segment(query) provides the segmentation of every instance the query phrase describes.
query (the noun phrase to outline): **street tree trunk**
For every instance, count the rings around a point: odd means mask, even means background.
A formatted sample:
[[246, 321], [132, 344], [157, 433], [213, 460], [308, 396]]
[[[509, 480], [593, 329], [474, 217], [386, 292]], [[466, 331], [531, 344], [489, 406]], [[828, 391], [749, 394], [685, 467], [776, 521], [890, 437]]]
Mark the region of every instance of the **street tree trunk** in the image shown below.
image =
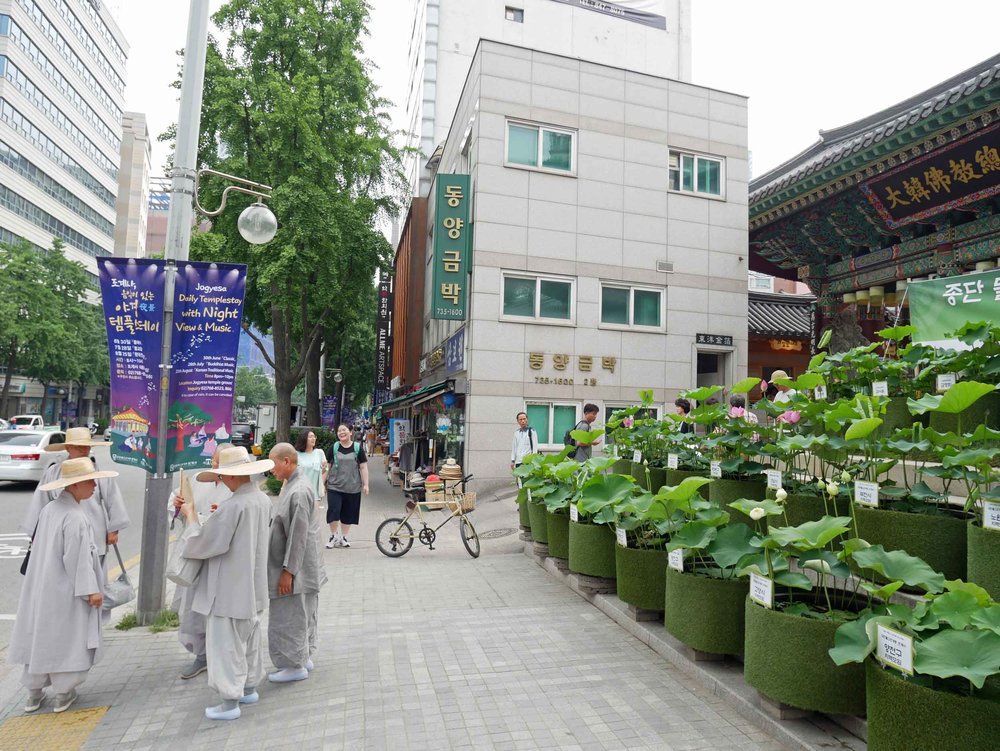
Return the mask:
[[322, 396], [319, 392], [319, 376], [321, 352], [319, 347], [313, 347], [310, 351], [305, 375], [306, 397], [306, 421], [309, 426], [321, 426], [322, 416], [321, 408]]
[[0, 393], [0, 417], [8, 415], [7, 408], [7, 401], [14, 368], [16, 363], [17, 351], [17, 340], [15, 336], [10, 342], [6, 363], [6, 368], [2, 390]]
[[[276, 442], [290, 442], [291, 398], [294, 385], [291, 381], [289, 332], [284, 310], [276, 303], [272, 308], [272, 335], [274, 351], [274, 363], [276, 398]], [[275, 280], [271, 285], [272, 299], [279, 299], [279, 284]]]
[[41, 402], [40, 404], [39, 413], [42, 417], [44, 423], [48, 398], [49, 382], [42, 382], [43, 393]]

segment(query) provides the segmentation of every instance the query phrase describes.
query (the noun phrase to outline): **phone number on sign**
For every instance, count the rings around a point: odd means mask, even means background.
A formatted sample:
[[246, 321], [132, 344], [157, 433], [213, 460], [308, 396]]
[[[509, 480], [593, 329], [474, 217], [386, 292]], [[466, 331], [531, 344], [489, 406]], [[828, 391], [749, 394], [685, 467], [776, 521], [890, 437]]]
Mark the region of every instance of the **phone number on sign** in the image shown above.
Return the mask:
[[[533, 381], [537, 384], [548, 385], [562, 385], [571, 386], [575, 385], [574, 378], [546, 377], [535, 376]], [[597, 379], [593, 378], [584, 378], [581, 385], [588, 386], [597, 386]]]

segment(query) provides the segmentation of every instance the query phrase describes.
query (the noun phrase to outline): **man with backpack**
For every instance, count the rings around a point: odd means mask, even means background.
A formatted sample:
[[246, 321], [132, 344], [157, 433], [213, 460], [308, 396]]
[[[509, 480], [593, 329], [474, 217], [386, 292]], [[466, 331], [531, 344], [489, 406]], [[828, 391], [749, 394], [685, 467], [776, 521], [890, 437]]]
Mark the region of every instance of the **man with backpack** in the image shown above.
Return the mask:
[[521, 464], [526, 455], [537, 452], [539, 446], [537, 431], [528, 425], [528, 415], [524, 412], [519, 412], [516, 417], [519, 428], [514, 432], [512, 444], [511, 462], [510, 466], [512, 470]]
[[[593, 445], [594, 446], [600, 443], [600, 436], [590, 443], [585, 443], [576, 441], [567, 435], [567, 444], [576, 446], [575, 452], [570, 456], [578, 462], [582, 463], [591, 458]], [[574, 426], [574, 430], [586, 431], [590, 432], [592, 423], [596, 420], [599, 413], [599, 407], [591, 402], [584, 405], [583, 414], [583, 418]]]
[[352, 429], [345, 424], [340, 424], [337, 429], [338, 442], [332, 445], [328, 458], [329, 470], [327, 481], [327, 494], [328, 498], [327, 519], [331, 533], [326, 548], [351, 547], [347, 537], [350, 527], [359, 523], [361, 494], [369, 495], [369, 479], [367, 454], [358, 441], [353, 441]]

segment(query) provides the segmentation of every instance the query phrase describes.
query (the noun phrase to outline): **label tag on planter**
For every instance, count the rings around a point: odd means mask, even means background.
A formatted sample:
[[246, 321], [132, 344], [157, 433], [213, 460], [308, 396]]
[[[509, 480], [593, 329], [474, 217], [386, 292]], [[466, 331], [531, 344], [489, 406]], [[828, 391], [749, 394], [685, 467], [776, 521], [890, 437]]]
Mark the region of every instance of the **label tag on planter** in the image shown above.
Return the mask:
[[722, 474], [721, 461], [710, 461], [710, 476], [713, 478], [721, 478]]
[[821, 384], [814, 387], [814, 398], [817, 400], [825, 400], [827, 397], [827, 389], [825, 385]]
[[983, 526], [985, 529], [1000, 530], [1000, 503], [987, 501], [983, 502]]
[[854, 500], [857, 505], [877, 508], [879, 504], [879, 487], [878, 483], [863, 481], [855, 481], [855, 491]]
[[579, 522], [579, 513], [576, 504], [571, 504], [569, 507], [570, 513], [570, 517], [571, 521], [575, 522]]
[[616, 538], [617, 544], [623, 547], [627, 547], [627, 541], [626, 530], [617, 526], [616, 531]]
[[889, 666], [909, 675], [913, 675], [913, 658], [914, 650], [912, 637], [878, 623], [877, 628], [878, 639], [876, 657], [884, 665]]
[[889, 397], [888, 381], [877, 381], [872, 383], [872, 396], [880, 396]]
[[767, 487], [771, 489], [780, 489], [782, 486], [782, 473], [780, 470], [770, 469], [765, 472], [767, 479]]
[[528, 502], [532, 502], [532, 492], [531, 488], [527, 488], [527, 498]]
[[636, 449], [633, 453], [632, 461], [635, 463], [641, 463], [642, 459], [642, 454], [640, 450]]
[[677, 470], [679, 463], [679, 459], [677, 454], [668, 454], [667, 459], [667, 465], [668, 469]]
[[773, 608], [773, 582], [770, 578], [751, 572], [749, 596], [755, 602], [767, 608]]
[[947, 373], [945, 374], [940, 374], [936, 376], [936, 391], [940, 393], [946, 391], [956, 384], [956, 374], [952, 373]]
[[683, 549], [679, 549], [672, 551], [668, 554], [668, 566], [680, 572], [684, 572], [684, 562]]

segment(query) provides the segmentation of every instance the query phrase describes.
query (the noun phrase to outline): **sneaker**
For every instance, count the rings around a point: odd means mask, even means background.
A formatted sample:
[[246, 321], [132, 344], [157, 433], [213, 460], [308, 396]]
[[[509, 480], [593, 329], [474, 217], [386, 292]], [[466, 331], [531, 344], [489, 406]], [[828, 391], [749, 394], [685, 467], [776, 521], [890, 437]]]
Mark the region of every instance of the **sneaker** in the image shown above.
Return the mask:
[[56, 705], [53, 709], [54, 714], [64, 712], [69, 709], [71, 705], [75, 702], [78, 697], [78, 695], [75, 689], [66, 694], [56, 694]]
[[207, 657], [198, 656], [190, 666], [182, 671], [180, 675], [180, 679], [191, 679], [203, 672], [207, 671]]
[[24, 709], [24, 713], [30, 713], [38, 710], [45, 701], [45, 695], [42, 689], [37, 689], [29, 691], [28, 697]]
[[219, 705], [205, 709], [205, 717], [211, 720], [233, 720], [237, 719], [242, 715], [238, 701], [227, 701]]
[[351, 546], [349, 542], [346, 537], [341, 537], [339, 541], [339, 547], [349, 548]]
[[326, 549], [332, 549], [338, 545], [336, 540], [337, 536], [331, 535], [328, 541], [325, 545]]
[[299, 668], [287, 668], [279, 670], [277, 672], [269, 674], [268, 679], [274, 683], [287, 683], [305, 680], [310, 675], [304, 666]]
[[314, 669], [314, 664], [312, 659], [308, 658], [305, 663], [305, 667], [308, 672], [312, 672]]
[[255, 688], [245, 687], [244, 690], [244, 695], [239, 699], [239, 703], [245, 705], [250, 705], [258, 703], [259, 699], [259, 695]]

